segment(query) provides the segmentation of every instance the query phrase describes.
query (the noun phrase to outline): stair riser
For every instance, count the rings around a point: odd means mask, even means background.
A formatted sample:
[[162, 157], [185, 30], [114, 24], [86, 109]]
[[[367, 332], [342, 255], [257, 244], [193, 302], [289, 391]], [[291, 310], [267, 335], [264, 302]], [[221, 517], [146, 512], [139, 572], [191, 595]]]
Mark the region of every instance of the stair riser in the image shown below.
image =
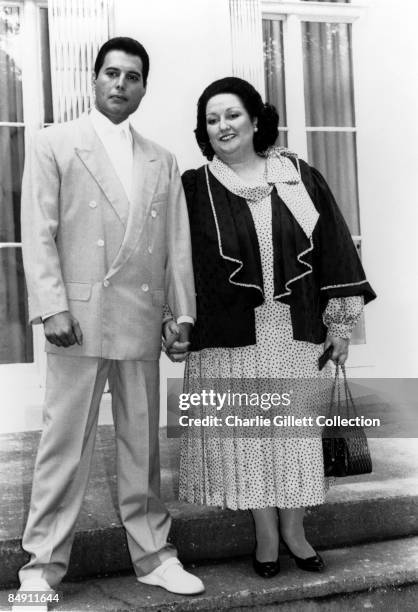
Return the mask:
[[[327, 504], [308, 511], [305, 521], [306, 530], [310, 541], [315, 547], [329, 549], [363, 543], [418, 535], [418, 496], [400, 496], [394, 497]], [[217, 513], [212, 511], [197, 517], [173, 519], [170, 540], [177, 546], [180, 558], [186, 563], [243, 556], [252, 553], [255, 544], [252, 520], [249, 512], [224, 511]], [[121, 526], [98, 530], [90, 530], [76, 534], [68, 577], [76, 578], [130, 571], [132, 567], [127, 547], [125, 533]], [[0, 586], [9, 586], [17, 583], [17, 571], [24, 564], [26, 557], [17, 538], [0, 544]]]

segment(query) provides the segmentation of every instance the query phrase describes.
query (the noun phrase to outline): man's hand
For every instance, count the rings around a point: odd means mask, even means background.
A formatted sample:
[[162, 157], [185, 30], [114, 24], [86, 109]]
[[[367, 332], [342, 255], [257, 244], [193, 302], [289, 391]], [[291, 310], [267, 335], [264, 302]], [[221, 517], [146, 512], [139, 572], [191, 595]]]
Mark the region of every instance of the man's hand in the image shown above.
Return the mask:
[[174, 362], [181, 362], [185, 360], [188, 354], [188, 348], [190, 344], [189, 340], [192, 327], [192, 324], [188, 323], [183, 323], [177, 324], [173, 319], [163, 324], [163, 334], [166, 353], [170, 360]]
[[60, 347], [68, 347], [76, 344], [82, 345], [82, 333], [78, 321], [73, 317], [69, 311], [64, 311], [47, 318], [44, 322], [44, 329], [45, 335], [48, 341], [53, 344]]
[[331, 357], [332, 361], [337, 365], [344, 365], [348, 357], [349, 339], [342, 338], [334, 336], [328, 334], [325, 341], [324, 346], [324, 351], [326, 351], [329, 346], [333, 346], [333, 351]]
[[162, 333], [163, 335], [163, 346], [165, 350], [170, 347], [177, 338], [178, 340], [179, 332], [179, 327], [176, 322], [172, 318], [163, 323]]

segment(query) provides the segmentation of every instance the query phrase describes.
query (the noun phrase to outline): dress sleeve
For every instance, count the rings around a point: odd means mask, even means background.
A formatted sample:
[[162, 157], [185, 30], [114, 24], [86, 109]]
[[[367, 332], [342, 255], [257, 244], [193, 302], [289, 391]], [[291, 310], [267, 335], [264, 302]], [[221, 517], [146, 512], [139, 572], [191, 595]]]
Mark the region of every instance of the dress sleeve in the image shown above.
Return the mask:
[[314, 168], [310, 168], [312, 194], [314, 203], [319, 213], [319, 220], [313, 235], [313, 240], [318, 246], [318, 258], [320, 290], [324, 303], [327, 303], [330, 299], [340, 297], [363, 296], [365, 304], [374, 299], [376, 295], [366, 278], [364, 270], [353, 241], [348, 227], [328, 185], [322, 175]]
[[171, 310], [168, 304], [164, 304], [163, 307], [162, 315], [162, 319], [163, 323], [174, 318]]
[[349, 339], [362, 313], [364, 306], [364, 300], [363, 296], [349, 296], [351, 297], [332, 298], [329, 300], [323, 315], [323, 322], [328, 328], [328, 334], [338, 337]]

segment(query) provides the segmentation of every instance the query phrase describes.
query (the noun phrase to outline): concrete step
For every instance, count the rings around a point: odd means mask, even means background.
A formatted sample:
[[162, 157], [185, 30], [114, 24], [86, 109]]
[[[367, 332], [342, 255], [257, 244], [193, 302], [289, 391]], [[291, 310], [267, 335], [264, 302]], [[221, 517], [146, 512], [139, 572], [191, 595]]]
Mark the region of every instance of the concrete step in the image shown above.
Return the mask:
[[[416, 465], [417, 451], [416, 440], [371, 440], [375, 474], [343, 480], [329, 491], [328, 504], [307, 511], [306, 526], [309, 539], [316, 548], [327, 549], [367, 542], [418, 535], [418, 482]], [[131, 564], [127, 549], [125, 535], [120, 523], [117, 511], [113, 432], [111, 427], [106, 426], [99, 429], [93, 468], [88, 491], [78, 523], [69, 572], [71, 578], [113, 573], [130, 570]], [[237, 512], [187, 504], [176, 501], [178, 470], [178, 440], [168, 440], [161, 431], [162, 495], [174, 519], [170, 537], [178, 548], [181, 559], [187, 563], [216, 560], [250, 554], [254, 546], [253, 526], [249, 512]], [[28, 511], [33, 464], [39, 435], [36, 431], [1, 436], [0, 451], [0, 487], [2, 491], [0, 502], [0, 587], [16, 584], [18, 569], [26, 559], [19, 543]]]
[[[418, 598], [418, 537], [323, 551], [323, 556], [328, 568], [321, 574], [314, 574], [297, 569], [292, 560], [286, 556], [281, 557], [282, 571], [277, 577], [268, 580], [258, 577], [252, 569], [249, 557], [189, 568], [205, 582], [206, 590], [204, 594], [194, 597], [177, 596], [157, 587], [150, 587], [137, 583], [133, 575], [97, 579], [80, 582], [63, 582], [60, 594], [60, 602], [51, 609], [57, 612], [65, 611], [80, 612], [89, 611], [100, 612], [172, 612], [250, 610], [293, 612], [336, 611], [340, 612], [367, 609], [396, 612], [416, 612]], [[9, 610], [7, 600], [10, 590], [0, 591], [0, 610]]]

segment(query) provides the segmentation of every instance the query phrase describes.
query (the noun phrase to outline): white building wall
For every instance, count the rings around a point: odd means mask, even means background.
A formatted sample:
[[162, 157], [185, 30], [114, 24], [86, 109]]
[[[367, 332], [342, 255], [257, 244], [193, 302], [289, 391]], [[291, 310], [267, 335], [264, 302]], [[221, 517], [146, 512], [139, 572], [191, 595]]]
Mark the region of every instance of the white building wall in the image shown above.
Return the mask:
[[204, 87], [214, 80], [231, 74], [232, 66], [228, 0], [163, 0], [151, 2], [147, 0], [114, 0], [114, 36], [123, 35], [135, 37], [144, 45], [150, 56], [151, 67], [147, 93], [135, 117], [134, 123], [143, 134], [175, 152], [182, 170], [202, 164], [202, 159], [193, 134], [195, 125], [197, 100]]
[[372, 361], [371, 375], [377, 377], [418, 377], [418, 371], [418, 242], [417, 237], [418, 219], [417, 190], [418, 162], [417, 146], [418, 136], [418, 90], [416, 74], [416, 60], [418, 53], [416, 30], [418, 7], [415, 0], [371, 0], [359, 24], [358, 38], [354, 41], [356, 77], [357, 110], [359, 130], [358, 141], [361, 217], [363, 240], [363, 256], [367, 271], [379, 298], [366, 309], [366, 335]]

